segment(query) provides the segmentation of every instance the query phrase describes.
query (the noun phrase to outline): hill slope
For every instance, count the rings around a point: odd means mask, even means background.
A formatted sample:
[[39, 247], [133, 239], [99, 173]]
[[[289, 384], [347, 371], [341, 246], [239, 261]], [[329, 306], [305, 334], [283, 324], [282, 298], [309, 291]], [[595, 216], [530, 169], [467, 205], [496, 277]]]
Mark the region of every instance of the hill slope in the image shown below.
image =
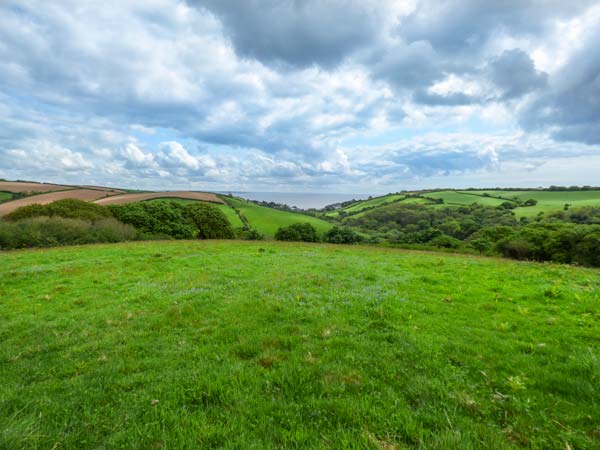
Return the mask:
[[186, 241], [145, 243], [4, 253], [0, 273], [0, 448], [487, 448], [597, 448], [600, 444], [597, 419], [600, 415], [600, 317], [597, 311], [600, 283], [597, 271], [568, 267], [356, 247], [267, 243]]
[[[454, 207], [476, 203], [486, 206], [494, 207], [506, 202], [512, 203], [515, 207], [514, 212], [517, 217], [531, 217], [541, 213], [562, 210], [567, 203], [571, 207], [600, 206], [600, 190], [569, 190], [565, 191], [533, 190], [512, 191], [498, 190], [442, 190], [438, 191], [420, 191], [402, 194], [390, 194], [356, 202], [338, 210], [326, 213], [329, 217], [350, 216], [358, 217], [366, 212], [379, 208], [383, 208], [391, 204], [404, 203], [418, 203], [434, 207]], [[519, 206], [519, 202], [524, 202], [530, 199], [536, 200], [537, 204], [533, 206]], [[443, 203], [435, 203], [440, 199]]]
[[334, 226], [330, 223], [321, 219], [306, 215], [287, 211], [283, 211], [258, 205], [250, 201], [235, 197], [221, 196], [227, 203], [242, 214], [246, 219], [251, 227], [255, 229], [269, 238], [273, 238], [278, 228], [288, 226], [295, 223], [311, 223], [320, 234], [322, 234]]

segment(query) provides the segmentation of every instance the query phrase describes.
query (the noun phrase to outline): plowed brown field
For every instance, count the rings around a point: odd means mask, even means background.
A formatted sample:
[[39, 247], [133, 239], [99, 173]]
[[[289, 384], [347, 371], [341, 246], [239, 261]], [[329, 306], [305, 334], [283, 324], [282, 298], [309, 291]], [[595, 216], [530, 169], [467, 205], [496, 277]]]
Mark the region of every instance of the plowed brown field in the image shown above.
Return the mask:
[[10, 213], [20, 207], [35, 204], [47, 204], [57, 200], [68, 199], [77, 199], [87, 201], [92, 201], [110, 195], [108, 192], [99, 190], [83, 189], [74, 189], [64, 191], [47, 193], [24, 198], [0, 204], [0, 217]]
[[95, 203], [104, 205], [113, 204], [120, 204], [136, 202], [160, 198], [177, 198], [197, 200], [224, 204], [225, 202], [214, 194], [203, 192], [179, 191], [173, 192], [138, 193], [131, 194], [117, 195], [95, 201]]
[[59, 185], [44, 183], [23, 182], [7, 181], [0, 181], [0, 191], [18, 193], [39, 192], [43, 192], [60, 191], [68, 189], [73, 189], [73, 186]]

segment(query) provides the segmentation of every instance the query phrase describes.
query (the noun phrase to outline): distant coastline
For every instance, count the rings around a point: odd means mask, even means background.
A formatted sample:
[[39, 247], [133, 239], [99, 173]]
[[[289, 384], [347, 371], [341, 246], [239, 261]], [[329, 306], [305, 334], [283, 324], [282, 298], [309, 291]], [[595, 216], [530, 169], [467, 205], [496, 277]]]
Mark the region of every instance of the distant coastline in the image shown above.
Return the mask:
[[231, 194], [251, 200], [274, 202], [303, 209], [307, 209], [314, 208], [319, 209], [331, 204], [347, 201], [354, 199], [359, 200], [368, 198], [370, 194], [351, 194], [329, 193], [290, 193], [268, 192], [250, 192], [232, 191], [230, 192], [221, 192], [224, 194]]

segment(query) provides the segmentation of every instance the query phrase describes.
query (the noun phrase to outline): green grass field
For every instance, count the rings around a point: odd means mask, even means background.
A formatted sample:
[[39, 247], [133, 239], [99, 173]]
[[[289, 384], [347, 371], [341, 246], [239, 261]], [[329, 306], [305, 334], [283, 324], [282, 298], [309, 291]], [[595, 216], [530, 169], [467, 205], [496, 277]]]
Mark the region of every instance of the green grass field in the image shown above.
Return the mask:
[[[497, 190], [459, 191], [448, 190], [423, 193], [424, 197], [435, 199], [441, 198], [445, 201], [443, 205], [429, 205], [436, 208], [457, 205], [468, 205], [476, 203], [486, 206], [495, 207], [515, 197], [523, 201], [534, 199], [538, 201], [537, 205], [529, 207], [519, 207], [513, 210], [517, 217], [532, 217], [537, 215], [541, 212], [545, 213], [562, 210], [567, 203], [573, 208], [589, 206], [595, 206], [600, 207], [600, 191], [505, 191]], [[357, 212], [371, 206], [385, 205], [387, 199], [402, 197], [394, 194], [365, 201], [358, 202], [343, 210]], [[401, 203], [413, 203], [415, 199], [409, 198]], [[338, 212], [328, 213], [333, 217], [337, 216]], [[365, 214], [361, 213], [352, 216], [357, 217]], [[490, 196], [482, 196], [486, 193]]]
[[8, 201], [12, 199], [13, 198], [11, 193], [5, 192], [0, 191], [0, 203]]
[[358, 449], [585, 449], [600, 448], [600, 278], [595, 270], [473, 257], [399, 251], [390, 249], [264, 242], [183, 241], [131, 243], [2, 253], [0, 279], [0, 449], [224, 448], [233, 449], [305, 448]]
[[334, 226], [332, 224], [321, 219], [297, 213], [278, 210], [257, 205], [253, 202], [235, 197], [221, 196], [225, 201], [232, 206], [240, 210], [249, 223], [251, 227], [255, 229], [269, 238], [273, 238], [278, 229], [299, 222], [312, 224], [320, 235]]
[[[236, 212], [231, 206], [222, 204], [211, 203], [205, 202], [201, 202], [217, 208], [223, 212], [226, 216], [230, 223], [233, 228], [242, 228], [244, 225], [238, 214]], [[147, 202], [153, 202], [170, 201], [183, 204], [193, 203], [198, 202], [198, 200], [177, 198], [161, 198], [157, 199], [148, 200]]]

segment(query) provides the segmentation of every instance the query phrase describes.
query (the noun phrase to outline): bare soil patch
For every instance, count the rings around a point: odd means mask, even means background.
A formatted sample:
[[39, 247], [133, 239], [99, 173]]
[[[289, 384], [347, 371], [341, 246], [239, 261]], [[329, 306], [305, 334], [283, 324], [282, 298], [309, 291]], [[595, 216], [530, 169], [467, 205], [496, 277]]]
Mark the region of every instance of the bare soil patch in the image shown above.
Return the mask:
[[60, 191], [69, 189], [73, 189], [73, 186], [51, 184], [49, 183], [21, 182], [7, 181], [0, 181], [0, 191], [16, 193], [48, 192], [56, 191]]

